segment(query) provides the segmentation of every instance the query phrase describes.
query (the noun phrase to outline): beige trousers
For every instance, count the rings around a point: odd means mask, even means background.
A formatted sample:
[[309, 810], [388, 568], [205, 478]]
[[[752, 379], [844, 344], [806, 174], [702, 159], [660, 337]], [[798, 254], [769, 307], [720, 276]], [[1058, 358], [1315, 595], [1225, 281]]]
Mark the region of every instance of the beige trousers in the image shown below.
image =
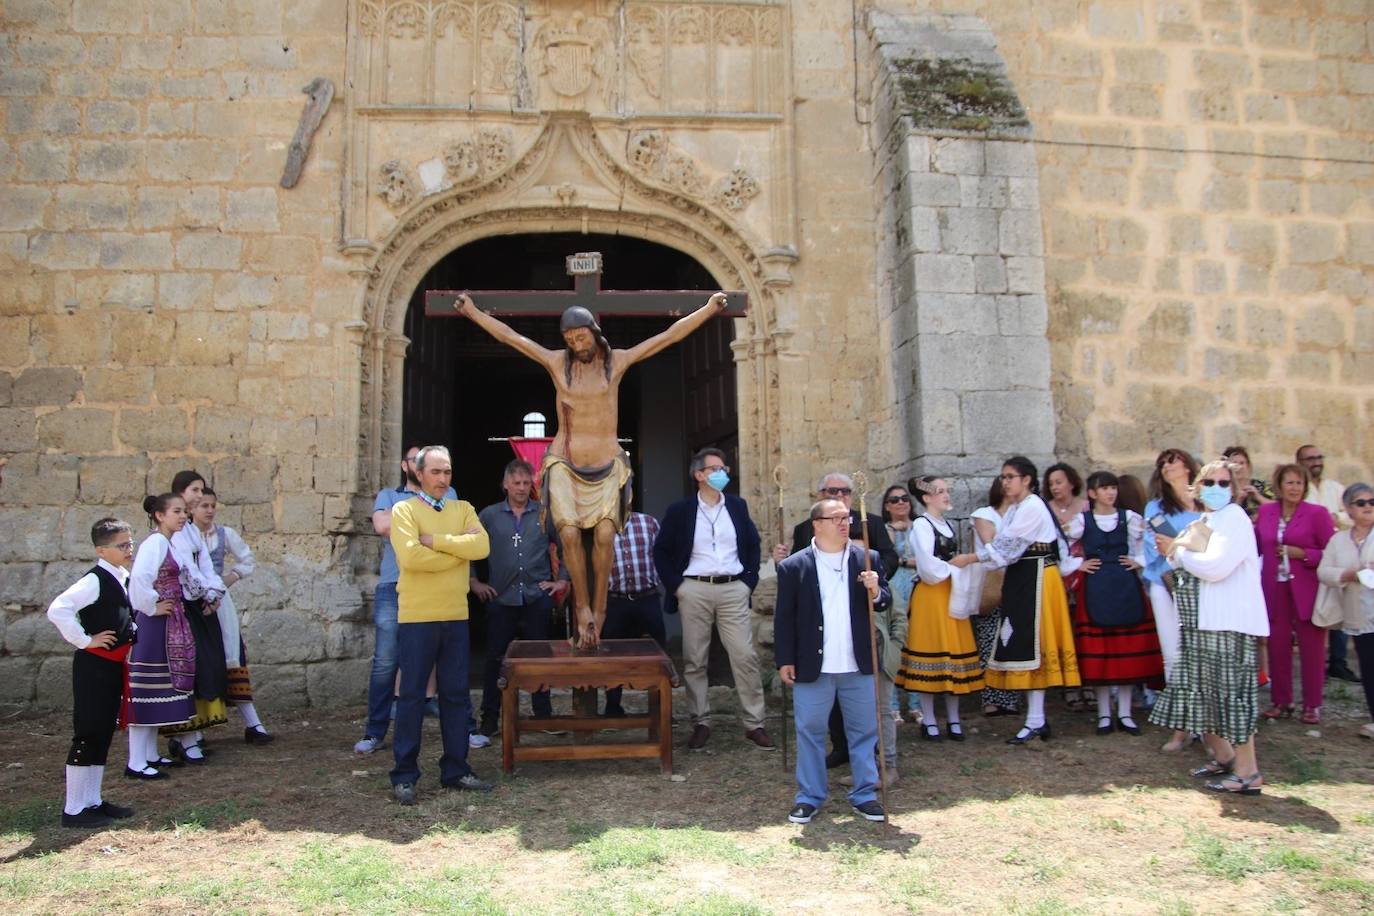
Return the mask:
[[688, 711], [694, 724], [710, 724], [707, 665], [712, 629], [714, 625], [727, 652], [743, 713], [745, 731], [764, 726], [765, 706], [758, 655], [753, 645], [750, 615], [750, 590], [743, 581], [715, 584], [684, 578], [676, 593], [683, 632], [684, 675]]

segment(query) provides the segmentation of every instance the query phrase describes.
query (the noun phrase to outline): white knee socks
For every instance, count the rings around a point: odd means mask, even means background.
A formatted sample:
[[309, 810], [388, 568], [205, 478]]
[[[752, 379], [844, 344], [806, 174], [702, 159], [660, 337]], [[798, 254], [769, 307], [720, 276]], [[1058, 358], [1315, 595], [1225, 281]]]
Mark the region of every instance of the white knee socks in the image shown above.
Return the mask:
[[86, 781], [87, 771], [93, 768], [86, 766], [79, 766], [67, 765], [65, 772], [66, 776], [64, 814], [75, 815], [81, 813], [88, 805], [86, 801], [87, 796]]
[[923, 723], [927, 726], [939, 725], [936, 716], [935, 696], [930, 693], [920, 692], [916, 694], [919, 700], [922, 713]]
[[[262, 722], [256, 711], [254, 704], [250, 701], [236, 703], [237, 707], [243, 717], [246, 728], [258, 728], [262, 727]], [[262, 730], [267, 731], [264, 727]]]
[[1132, 719], [1132, 711], [1133, 685], [1120, 685], [1118, 695], [1118, 717], [1122, 719]]
[[1105, 688], [1100, 688], [1096, 690], [1097, 706], [1097, 710], [1099, 719], [1111, 719], [1111, 700], [1110, 691]]
[[1042, 689], [1027, 690], [1027, 714], [1025, 722], [1026, 727], [1032, 729], [1043, 727], [1046, 722], [1044, 708], [1046, 691]]
[[158, 759], [159, 755], [157, 751], [157, 726], [151, 726], [129, 725], [128, 730], [129, 753], [128, 762], [128, 768], [137, 771], [145, 771], [149, 769], [149, 761]]

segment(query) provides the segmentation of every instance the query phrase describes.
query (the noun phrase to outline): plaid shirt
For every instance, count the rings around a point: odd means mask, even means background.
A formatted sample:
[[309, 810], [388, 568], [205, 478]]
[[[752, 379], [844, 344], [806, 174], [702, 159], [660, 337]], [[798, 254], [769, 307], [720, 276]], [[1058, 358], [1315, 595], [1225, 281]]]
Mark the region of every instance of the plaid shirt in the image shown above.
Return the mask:
[[423, 491], [415, 492], [416, 496], [437, 511], [442, 511], [445, 504], [445, 497], [433, 498]]
[[624, 528], [615, 538], [613, 546], [614, 563], [609, 580], [609, 591], [627, 594], [635, 594], [657, 590], [660, 584], [653, 562], [652, 549], [659, 532], [659, 522], [651, 516], [637, 512], [630, 512]]

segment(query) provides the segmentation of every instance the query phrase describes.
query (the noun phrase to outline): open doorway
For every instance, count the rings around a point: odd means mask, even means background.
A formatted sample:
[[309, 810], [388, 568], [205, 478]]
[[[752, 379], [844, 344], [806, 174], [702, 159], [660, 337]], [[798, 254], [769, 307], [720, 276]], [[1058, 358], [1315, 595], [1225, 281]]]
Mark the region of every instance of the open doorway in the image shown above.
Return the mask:
[[[451, 252], [426, 275], [412, 295], [404, 332], [410, 340], [404, 375], [403, 442], [448, 445], [453, 455], [455, 492], [479, 509], [505, 498], [500, 488], [502, 470], [514, 455], [505, 437], [530, 435], [526, 427], [544, 417], [548, 436], [556, 430], [553, 389], [544, 369], [462, 318], [425, 317], [424, 296], [428, 290], [567, 290], [574, 282], [565, 272], [565, 257], [580, 251], [600, 251], [603, 256], [602, 289], [702, 290], [702, 302], [721, 286], [699, 262], [676, 249], [631, 237], [571, 232], [496, 236], [476, 241]], [[738, 434], [732, 322], [718, 318], [681, 343], [632, 368], [620, 385], [618, 430], [632, 459], [635, 509], [661, 518], [668, 504], [693, 491], [686, 469], [692, 452], [711, 444], [725, 451], [732, 466], [738, 466]], [[675, 317], [606, 317], [600, 322], [612, 347], [624, 348], [666, 328]], [[517, 330], [548, 348], [562, 348], [558, 315], [502, 318]], [[480, 608], [472, 608], [474, 659], [480, 659], [486, 629]]]

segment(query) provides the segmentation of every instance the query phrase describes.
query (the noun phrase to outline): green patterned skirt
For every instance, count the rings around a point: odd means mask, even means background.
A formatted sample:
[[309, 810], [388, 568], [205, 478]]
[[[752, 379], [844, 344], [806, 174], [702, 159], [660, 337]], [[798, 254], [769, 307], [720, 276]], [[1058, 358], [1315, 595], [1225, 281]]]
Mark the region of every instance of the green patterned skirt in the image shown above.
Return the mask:
[[1198, 629], [1199, 580], [1185, 571], [1176, 570], [1174, 596], [1180, 623], [1180, 653], [1165, 690], [1159, 695], [1150, 717], [1151, 723], [1168, 728], [1217, 735], [1234, 744], [1245, 744], [1256, 731], [1259, 710], [1257, 639], [1250, 635], [1232, 631], [1203, 631]]

